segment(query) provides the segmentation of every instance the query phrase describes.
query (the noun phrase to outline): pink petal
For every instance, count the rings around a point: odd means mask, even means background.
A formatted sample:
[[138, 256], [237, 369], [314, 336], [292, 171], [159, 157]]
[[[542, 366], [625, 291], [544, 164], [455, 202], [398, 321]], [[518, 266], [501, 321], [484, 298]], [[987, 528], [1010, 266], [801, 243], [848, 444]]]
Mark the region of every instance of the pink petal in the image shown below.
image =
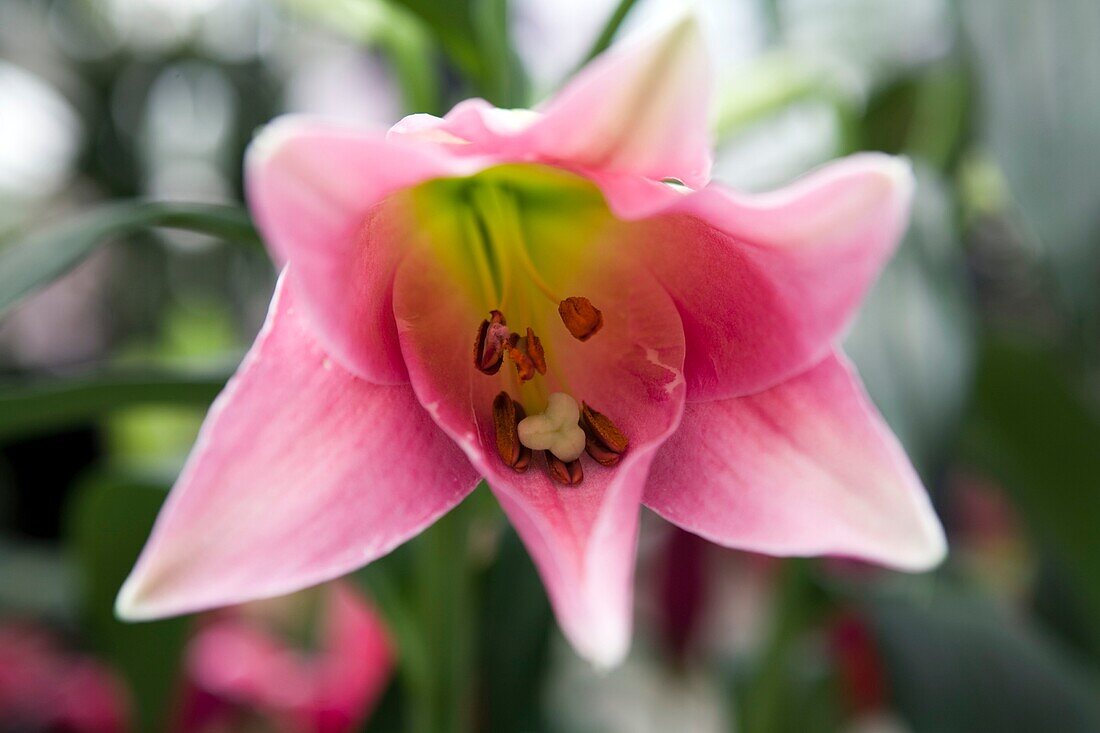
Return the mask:
[[675, 177], [690, 187], [702, 186], [709, 177], [711, 161], [708, 128], [711, 81], [705, 45], [697, 21], [690, 15], [658, 32], [622, 42], [584, 68], [567, 86], [540, 109], [545, 115], [525, 133], [525, 138], [545, 159], [563, 161], [574, 167], [608, 172], [629, 173], [656, 180]]
[[868, 287], [895, 248], [906, 226], [913, 185], [911, 170], [905, 161], [880, 154], [861, 154], [833, 163], [783, 190], [763, 195], [737, 195], [713, 186], [684, 197], [652, 221], [638, 251], [671, 294], [681, 314], [688, 346], [685, 370], [690, 400], [721, 399], [760, 392], [800, 373], [826, 356], [845, 328]]
[[943, 532], [919, 479], [898, 442], [872, 406], [847, 359], [837, 353], [809, 371], [770, 390], [748, 397], [688, 404], [681, 427], [658, 454], [646, 491], [644, 503], [666, 519], [721, 545], [783, 556], [830, 554], [856, 557], [907, 570], [924, 570], [941, 561], [946, 549]]
[[[507, 362], [495, 378], [481, 374], [472, 367], [471, 346], [476, 326], [485, 315], [479, 303], [450, 295], [457, 292], [451, 274], [428, 254], [412, 256], [400, 267], [395, 284], [395, 312], [413, 387], [438, 424], [459, 443], [484, 476], [529, 550], [539, 570], [564, 633], [581, 654], [603, 667], [617, 664], [629, 646], [633, 573], [641, 493], [654, 452], [678, 423], [684, 396], [682, 375], [683, 343], [677, 313], [660, 286], [629, 260], [606, 257], [609, 249], [594, 241], [578, 252], [593, 259], [578, 268], [567, 261], [560, 270], [571, 279], [551, 283], [562, 292], [585, 294], [603, 311], [605, 326], [585, 344], [574, 340], [557, 319], [555, 303], [542, 302], [543, 322], [535, 325], [547, 351], [550, 371], [545, 379], [545, 392], [562, 390], [606, 413], [627, 435], [631, 444], [619, 465], [608, 470], [582, 456], [585, 478], [579, 486], [565, 488], [549, 480], [542, 458], [536, 456], [527, 472], [519, 475], [503, 464], [496, 451], [491, 413], [492, 398], [503, 388], [526, 400], [543, 383], [540, 377], [520, 391], [513, 383], [514, 366]], [[564, 247], [557, 255], [568, 259], [570, 250]], [[509, 322], [509, 326], [522, 329], [526, 324]]]
[[157, 521], [152, 536], [118, 597], [117, 612], [126, 619], [143, 619], [182, 613], [281, 594], [339, 576], [384, 554], [417, 533], [457, 503], [476, 485], [477, 477], [459, 450], [431, 421], [408, 386], [377, 386], [351, 376], [314, 343], [297, 309], [296, 293], [285, 272], [275, 292], [267, 322], [234, 378], [210, 410], [192, 454]]
[[322, 722], [336, 717], [347, 719], [349, 731], [375, 706], [388, 684], [394, 668], [394, 652], [388, 633], [375, 609], [348, 584], [339, 582], [331, 585], [328, 594], [323, 655], [319, 669], [313, 715], [315, 729], [329, 730], [335, 726], [322, 727]]
[[391, 296], [393, 271], [403, 244], [393, 237], [402, 213], [381, 203], [390, 194], [428, 179], [462, 174], [484, 167], [477, 159], [451, 157], [444, 147], [387, 137], [383, 132], [289, 116], [270, 124], [251, 145], [246, 160], [246, 181], [250, 209], [277, 263], [294, 263], [290, 274], [304, 311], [323, 347], [353, 374], [383, 385], [408, 381], [392, 319]]
[[334, 582], [319, 589], [324, 593], [321, 646], [313, 653], [280, 637], [273, 621], [269, 629], [236, 608], [203, 627], [188, 646], [187, 663], [192, 682], [223, 701], [269, 715], [272, 722], [295, 723], [294, 730], [327, 731], [354, 731], [381, 695], [393, 671], [393, 655], [386, 631], [372, 607], [348, 585]]
[[[490, 155], [501, 161], [546, 163], [592, 175], [595, 180], [607, 175], [608, 198], [614, 205], [620, 185], [635, 190], [640, 184], [630, 179], [649, 179], [650, 184], [673, 177], [690, 186], [701, 186], [708, 180], [711, 162], [708, 127], [711, 82], [704, 42], [695, 19], [687, 17], [658, 31], [620, 43], [586, 67], [538, 111], [498, 109], [481, 98], [460, 102], [443, 118], [420, 114], [405, 118], [390, 131], [393, 137], [441, 144], [455, 155]], [[648, 195], [660, 199], [668, 191], [654, 186]]]

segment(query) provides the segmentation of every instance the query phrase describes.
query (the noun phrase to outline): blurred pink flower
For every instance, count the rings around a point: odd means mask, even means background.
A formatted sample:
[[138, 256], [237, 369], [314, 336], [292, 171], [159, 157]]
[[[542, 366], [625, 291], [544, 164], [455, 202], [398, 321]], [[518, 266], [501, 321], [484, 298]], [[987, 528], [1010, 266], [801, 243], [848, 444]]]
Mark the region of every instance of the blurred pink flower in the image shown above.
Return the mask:
[[0, 729], [44, 733], [58, 731], [69, 733], [123, 733], [129, 730], [129, 702], [125, 688], [111, 670], [94, 659], [66, 650], [52, 634], [36, 626], [9, 622], [0, 626]]
[[320, 624], [318, 648], [310, 652], [289, 643], [276, 629], [271, 606], [293, 603], [295, 599], [279, 599], [231, 609], [211, 617], [189, 643], [186, 658], [187, 685], [177, 726], [178, 733], [201, 733], [238, 729], [253, 720], [287, 733], [342, 733], [359, 729], [384, 691], [393, 670], [392, 646], [381, 622], [368, 602], [345, 584], [333, 583], [318, 591], [324, 604]]
[[906, 226], [913, 179], [906, 162], [872, 153], [842, 160], [777, 193], [748, 197], [708, 184], [708, 69], [697, 23], [689, 19], [613, 48], [537, 111], [496, 109], [480, 99], [461, 103], [444, 118], [413, 114], [386, 133], [295, 117], [275, 122], [253, 143], [246, 162], [250, 206], [276, 261], [286, 265], [259, 340], [207, 418], [200, 439], [117, 603], [120, 616], [139, 620], [279, 594], [341, 575], [383, 555], [421, 531], [486, 479], [539, 567], [562, 629], [580, 653], [603, 667], [618, 663], [629, 648], [634, 564], [640, 505], [718, 544], [780, 555], [840, 553], [915, 571], [937, 564], [946, 549], [941, 528], [906, 455], [870, 403], [836, 341]]

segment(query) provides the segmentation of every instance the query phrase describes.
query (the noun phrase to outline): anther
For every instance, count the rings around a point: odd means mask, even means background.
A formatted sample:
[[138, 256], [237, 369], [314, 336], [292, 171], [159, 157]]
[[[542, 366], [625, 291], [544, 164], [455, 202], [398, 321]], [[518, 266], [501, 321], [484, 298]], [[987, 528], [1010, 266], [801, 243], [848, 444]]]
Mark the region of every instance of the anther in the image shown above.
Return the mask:
[[545, 357], [545, 353], [540, 340], [535, 334], [532, 328], [528, 327], [526, 338], [526, 351], [536, 370], [540, 375], [545, 375], [547, 371], [547, 365]]
[[502, 364], [508, 338], [508, 331], [504, 315], [500, 311], [492, 310], [488, 320], [483, 320], [478, 329], [474, 347], [474, 363], [476, 368], [484, 374], [493, 375], [498, 372]]
[[545, 375], [547, 368], [544, 351], [541, 342], [529, 326], [526, 337], [522, 337], [517, 333], [511, 333], [508, 338], [507, 345], [507, 353], [515, 364], [521, 381], [527, 381], [533, 378], [536, 372]]
[[585, 450], [592, 459], [606, 467], [617, 465], [621, 458], [621, 454], [616, 453], [605, 448], [597, 441], [590, 438], [586, 439]]
[[609, 418], [592, 408], [587, 403], [582, 402], [579, 424], [584, 431], [586, 439], [585, 446], [586, 452], [601, 465], [610, 466], [617, 464], [621, 456], [628, 447], [628, 439]]
[[519, 334], [513, 333], [508, 337], [507, 348], [507, 353], [512, 360], [516, 367], [520, 380], [525, 382], [533, 379], [536, 371], [534, 363], [527, 354], [525, 349], [521, 347]]
[[492, 410], [496, 445], [498, 453], [504, 463], [518, 472], [525, 472], [529, 465], [531, 456], [531, 449], [521, 444], [518, 433], [518, 422], [527, 416], [521, 405], [510, 397], [506, 392], [502, 391], [493, 399]]
[[593, 306], [591, 302], [585, 297], [576, 296], [566, 298], [559, 303], [558, 311], [562, 321], [571, 334], [580, 341], [586, 341], [601, 329], [603, 325], [603, 319], [601, 311]]
[[579, 484], [583, 479], [583, 471], [579, 459], [568, 462], [562, 461], [548, 451], [545, 454], [549, 474], [556, 481], [561, 484], [570, 486]]

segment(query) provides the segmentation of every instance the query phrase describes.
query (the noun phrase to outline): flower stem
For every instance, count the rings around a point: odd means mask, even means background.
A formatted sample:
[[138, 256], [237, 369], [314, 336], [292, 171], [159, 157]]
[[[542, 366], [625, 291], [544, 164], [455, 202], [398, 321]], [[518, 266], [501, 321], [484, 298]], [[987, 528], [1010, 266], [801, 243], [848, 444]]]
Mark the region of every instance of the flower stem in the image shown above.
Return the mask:
[[790, 704], [791, 655], [793, 649], [806, 632], [821, 618], [827, 606], [827, 602], [813, 581], [809, 563], [801, 559], [785, 560], [779, 578], [771, 632], [764, 645], [755, 673], [749, 682], [739, 709], [739, 724], [737, 729], [752, 733], [772, 733], [783, 729], [780, 724], [786, 713], [784, 706]]
[[476, 501], [467, 500], [403, 548], [364, 569], [359, 574], [382, 613], [397, 647], [398, 669], [403, 699], [404, 728], [410, 733], [468, 733], [474, 729], [476, 623], [474, 609], [475, 570], [468, 552], [470, 527], [477, 511]]
[[472, 501], [467, 501], [440, 520], [414, 543], [413, 570], [416, 582], [413, 594], [421, 632], [431, 669], [424, 687], [411, 702], [409, 713], [416, 722], [413, 730], [423, 733], [464, 733], [473, 729], [475, 623], [473, 586], [474, 574], [469, 555], [469, 531], [475, 508]]

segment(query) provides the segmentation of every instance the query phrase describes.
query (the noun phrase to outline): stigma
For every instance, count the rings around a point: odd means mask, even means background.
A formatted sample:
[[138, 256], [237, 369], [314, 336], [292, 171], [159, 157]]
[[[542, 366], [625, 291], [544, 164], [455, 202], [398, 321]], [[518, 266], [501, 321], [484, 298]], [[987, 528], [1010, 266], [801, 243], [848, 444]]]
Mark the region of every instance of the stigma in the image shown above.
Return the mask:
[[562, 461], [567, 463], [578, 459], [585, 450], [586, 437], [583, 429], [579, 426], [580, 408], [575, 399], [565, 393], [555, 392], [549, 396], [545, 413], [527, 416], [519, 422], [517, 427], [519, 440], [521, 444], [533, 450], [546, 450]]

